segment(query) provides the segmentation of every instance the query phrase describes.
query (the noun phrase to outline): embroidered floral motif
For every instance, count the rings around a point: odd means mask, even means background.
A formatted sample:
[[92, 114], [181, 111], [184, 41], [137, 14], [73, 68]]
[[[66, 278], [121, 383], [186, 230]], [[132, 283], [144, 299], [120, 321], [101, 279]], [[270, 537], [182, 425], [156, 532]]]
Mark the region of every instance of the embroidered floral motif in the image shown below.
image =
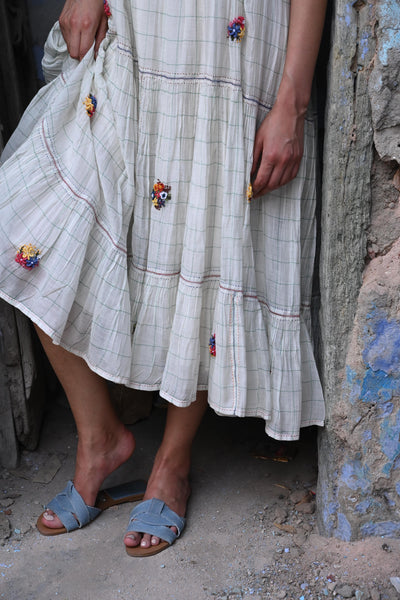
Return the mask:
[[247, 189], [247, 194], [246, 192], [247, 200], [250, 203], [253, 197], [253, 192], [252, 185], [253, 184], [249, 183]]
[[212, 334], [209, 340], [209, 351], [211, 355], [215, 357], [216, 355], [216, 347], [215, 334]]
[[86, 110], [86, 111], [90, 118], [92, 117], [96, 110], [97, 106], [97, 101], [96, 97], [92, 94], [89, 94], [85, 99], [83, 103], [84, 103]]
[[165, 202], [171, 199], [171, 195], [170, 193], [171, 187], [166, 185], [159, 180], [154, 184], [152, 194], [151, 196], [154, 207], [158, 210], [165, 206]]
[[111, 12], [110, 7], [107, 0], [103, 0], [104, 10], [105, 14], [107, 17], [107, 18], [111, 17]]
[[232, 41], [241, 42], [243, 38], [245, 31], [245, 20], [243, 16], [239, 16], [230, 22], [227, 28], [227, 37], [231, 39]]
[[15, 261], [21, 265], [24, 269], [30, 270], [39, 265], [40, 256], [40, 251], [36, 247], [31, 244], [25, 244], [20, 247], [16, 256]]

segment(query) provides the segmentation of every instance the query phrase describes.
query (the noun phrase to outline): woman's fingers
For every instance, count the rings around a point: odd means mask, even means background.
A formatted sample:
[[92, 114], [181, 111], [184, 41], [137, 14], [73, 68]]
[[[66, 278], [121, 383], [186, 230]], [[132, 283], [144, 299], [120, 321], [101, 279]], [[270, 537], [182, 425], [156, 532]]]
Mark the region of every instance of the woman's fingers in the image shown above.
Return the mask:
[[266, 194], [285, 185], [295, 178], [298, 172], [299, 164], [294, 165], [290, 165], [285, 168], [282, 167], [278, 168], [271, 166], [270, 170], [266, 172], [264, 177], [261, 175], [258, 182], [254, 181], [253, 190], [255, 185], [257, 191], [252, 195], [255, 197], [261, 196]]
[[253, 193], [254, 197], [263, 195], [288, 183], [297, 175], [303, 152], [304, 117], [291, 116], [274, 107], [264, 120], [256, 134], [253, 154], [252, 179]]
[[60, 16], [59, 21], [61, 30], [68, 47], [68, 51], [72, 58], [81, 60], [96, 41], [97, 50], [107, 31], [107, 19], [104, 11], [103, 0], [66, 0], [65, 4]]

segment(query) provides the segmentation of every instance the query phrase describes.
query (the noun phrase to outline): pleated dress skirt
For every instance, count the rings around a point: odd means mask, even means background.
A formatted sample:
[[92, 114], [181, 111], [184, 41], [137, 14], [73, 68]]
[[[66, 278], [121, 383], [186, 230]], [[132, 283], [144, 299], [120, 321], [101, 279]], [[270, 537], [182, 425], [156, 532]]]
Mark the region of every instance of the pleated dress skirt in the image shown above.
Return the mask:
[[290, 7], [290, 0], [146, 0], [110, 0], [109, 30], [96, 58], [92, 48], [80, 63], [70, 58], [57, 23], [53, 28], [46, 44], [43, 68], [49, 82], [32, 101], [3, 153], [0, 179], [0, 296], [27, 315], [58, 344], [84, 359], [92, 370], [109, 380], [142, 390], [159, 390], [161, 397], [182, 408], [195, 400], [197, 390], [208, 390], [209, 405], [220, 415], [262, 417], [268, 435], [282, 440], [297, 440], [300, 427], [324, 424], [324, 403], [310, 336], [310, 303], [315, 241], [315, 185], [316, 165], [315, 116], [310, 108], [305, 123], [304, 155], [296, 180], [259, 199], [248, 198], [255, 132], [274, 103], [284, 66]]

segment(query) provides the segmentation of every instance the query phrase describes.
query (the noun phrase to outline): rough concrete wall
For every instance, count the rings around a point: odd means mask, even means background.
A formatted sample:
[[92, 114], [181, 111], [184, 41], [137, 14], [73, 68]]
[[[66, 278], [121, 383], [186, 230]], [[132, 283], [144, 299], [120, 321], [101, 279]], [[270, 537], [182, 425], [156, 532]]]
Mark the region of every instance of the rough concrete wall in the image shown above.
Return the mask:
[[320, 470], [318, 520], [322, 533], [349, 540], [371, 535], [400, 536], [400, 530], [400, 259], [399, 163], [400, 159], [400, 7], [397, 0], [384, 0], [348, 2], [337, 0], [331, 64], [331, 98], [328, 108], [325, 172], [329, 167], [328, 161], [339, 148], [339, 164], [325, 175], [321, 280], [323, 290], [321, 319], [324, 348], [324, 377], [328, 414], [327, 427], [320, 440]]

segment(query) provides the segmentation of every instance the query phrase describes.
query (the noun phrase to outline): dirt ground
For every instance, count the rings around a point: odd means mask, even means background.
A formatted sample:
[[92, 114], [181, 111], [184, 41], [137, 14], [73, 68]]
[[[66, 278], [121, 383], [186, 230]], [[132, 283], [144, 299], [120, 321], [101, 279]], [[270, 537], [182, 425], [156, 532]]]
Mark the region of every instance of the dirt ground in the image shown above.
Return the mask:
[[[260, 420], [221, 418], [210, 412], [205, 418], [194, 448], [192, 476], [193, 493], [189, 504], [187, 526], [181, 538], [170, 548], [154, 557], [137, 559], [129, 557], [124, 551], [122, 537], [132, 505], [125, 504], [107, 510], [89, 526], [81, 530], [51, 538], [41, 536], [34, 526], [44, 504], [65, 487], [66, 480], [72, 478], [76, 436], [71, 414], [62, 401], [56, 401], [48, 412], [38, 451], [23, 453], [20, 467], [14, 471], [0, 470], [0, 597], [9, 600], [154, 600], [201, 600], [284, 599], [303, 600], [333, 598], [355, 598], [359, 600], [400, 599], [400, 540], [375, 538], [353, 543], [319, 537], [315, 527], [316, 441], [314, 430], [305, 430], [299, 443], [286, 444], [274, 443], [264, 435]], [[132, 427], [137, 439], [137, 450], [134, 456], [107, 481], [106, 485], [148, 476], [155, 451], [160, 440], [166, 409], [156, 408], [149, 419], [143, 420]]]

